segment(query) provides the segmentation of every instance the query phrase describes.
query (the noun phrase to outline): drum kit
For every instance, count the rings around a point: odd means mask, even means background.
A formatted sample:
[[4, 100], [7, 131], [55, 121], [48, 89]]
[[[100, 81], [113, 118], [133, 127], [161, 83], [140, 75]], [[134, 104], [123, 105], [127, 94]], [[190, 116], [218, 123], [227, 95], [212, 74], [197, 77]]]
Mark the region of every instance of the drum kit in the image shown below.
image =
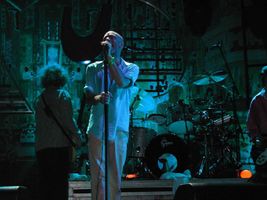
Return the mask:
[[[216, 101], [193, 99], [192, 104], [186, 104], [179, 99], [176, 103], [168, 106], [164, 113], [153, 113], [156, 107], [154, 98], [142, 89], [136, 88], [135, 98], [132, 100], [131, 109], [132, 113], [131, 117], [130, 136], [128, 146], [128, 151], [125, 169], [126, 173], [136, 173], [138, 177], [143, 178], [149, 177], [158, 178], [165, 172], [170, 171], [177, 173], [181, 173], [189, 168], [193, 177], [208, 177], [213, 176], [218, 168], [226, 162], [235, 162], [233, 148], [227, 141], [232, 138], [233, 132], [230, 128], [234, 122], [233, 117], [223, 109], [222, 103]], [[215, 73], [209, 76], [205, 76], [192, 83], [197, 86], [210, 85], [224, 80], [227, 76], [221, 73]], [[140, 112], [151, 113], [147, 115], [140, 115]], [[160, 131], [160, 127], [164, 127], [164, 131]]]

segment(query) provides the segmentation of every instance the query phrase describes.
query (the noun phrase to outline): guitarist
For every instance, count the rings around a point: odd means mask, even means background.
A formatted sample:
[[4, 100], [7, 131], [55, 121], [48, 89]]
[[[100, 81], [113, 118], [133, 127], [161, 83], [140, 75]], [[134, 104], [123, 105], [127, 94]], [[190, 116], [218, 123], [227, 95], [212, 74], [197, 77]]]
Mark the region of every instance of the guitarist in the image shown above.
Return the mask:
[[253, 144], [251, 155], [254, 161], [255, 165], [256, 173], [253, 177], [253, 180], [259, 182], [267, 182], [267, 90], [267, 65], [262, 68], [260, 74], [263, 87], [259, 93], [254, 96], [252, 100], [248, 111], [247, 122], [247, 128]]
[[39, 185], [39, 190], [40, 200], [51, 200], [53, 199], [68, 200], [68, 177], [70, 170], [70, 146], [80, 147], [81, 143], [80, 136], [80, 131], [76, 125], [73, 116], [72, 104], [70, 95], [64, 87], [68, 80], [66, 71], [63, 67], [56, 65], [52, 65], [43, 68], [40, 73], [41, 83], [43, 90], [41, 94], [37, 98], [35, 109], [36, 131], [36, 141], [35, 148], [40, 180]]

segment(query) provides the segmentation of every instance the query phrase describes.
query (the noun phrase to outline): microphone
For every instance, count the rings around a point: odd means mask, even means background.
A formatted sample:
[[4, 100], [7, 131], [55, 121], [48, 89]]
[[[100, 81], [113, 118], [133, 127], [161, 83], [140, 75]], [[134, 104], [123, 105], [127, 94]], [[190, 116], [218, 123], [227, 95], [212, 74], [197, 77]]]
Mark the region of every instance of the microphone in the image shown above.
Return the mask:
[[109, 43], [107, 42], [109, 41], [103, 41], [102, 43], [101, 41], [102, 50], [105, 57], [107, 56], [111, 47]]
[[102, 46], [104, 54], [107, 55], [107, 54], [109, 50], [109, 45], [106, 43], [102, 43]]

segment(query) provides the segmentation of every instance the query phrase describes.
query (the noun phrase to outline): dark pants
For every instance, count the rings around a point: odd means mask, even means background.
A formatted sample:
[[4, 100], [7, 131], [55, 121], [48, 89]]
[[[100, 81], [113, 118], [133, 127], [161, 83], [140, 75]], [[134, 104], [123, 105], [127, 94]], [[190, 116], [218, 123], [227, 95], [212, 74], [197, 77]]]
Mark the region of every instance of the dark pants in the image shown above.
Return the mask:
[[69, 151], [70, 153], [68, 146], [63, 148], [50, 148], [38, 151], [36, 154], [39, 168], [39, 175], [40, 179], [39, 190], [39, 194], [40, 200], [68, 200], [68, 177], [70, 166], [70, 160]]

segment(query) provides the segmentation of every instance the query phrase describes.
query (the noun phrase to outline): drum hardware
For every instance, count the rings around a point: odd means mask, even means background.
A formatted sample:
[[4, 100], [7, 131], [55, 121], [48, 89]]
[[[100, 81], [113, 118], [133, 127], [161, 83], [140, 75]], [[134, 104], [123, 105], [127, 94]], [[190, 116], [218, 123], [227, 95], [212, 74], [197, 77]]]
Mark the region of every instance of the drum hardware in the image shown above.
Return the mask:
[[206, 164], [206, 158], [207, 157], [203, 156], [201, 162], [198, 172], [196, 174], [197, 177], [201, 177], [203, 174], [204, 166], [208, 166]]
[[233, 173], [235, 170], [240, 168], [240, 164], [237, 161], [237, 156], [235, 150], [227, 143], [223, 143], [222, 147], [221, 148], [221, 155], [216, 159], [215, 160], [211, 166], [210, 164], [209, 171], [211, 176], [224, 176], [227, 174], [222, 174], [222, 171], [226, 169], [229, 171], [230, 169], [232, 172], [231, 176], [235, 176], [235, 173]]
[[142, 177], [151, 176], [150, 170], [146, 166], [144, 159], [145, 150], [148, 144], [152, 138], [156, 136], [157, 125], [166, 123], [166, 116], [159, 114], [152, 114], [147, 116], [151, 111], [155, 110], [155, 101], [153, 97], [147, 92], [139, 87], [135, 86], [132, 89], [132, 96], [130, 106], [130, 133], [127, 151], [127, 159], [125, 163], [125, 171], [132, 173], [137, 173], [138, 177]]
[[[230, 87], [231, 89], [227, 91], [227, 95], [228, 93], [230, 96], [231, 102], [233, 109], [232, 108], [233, 115], [234, 121], [235, 119], [234, 128], [235, 129], [234, 131], [236, 146], [235, 152], [236, 154], [237, 160], [235, 164], [238, 165], [239, 165], [240, 161], [240, 142], [239, 140], [240, 138], [243, 134], [241, 126], [239, 122], [239, 120], [237, 112], [237, 102], [236, 104], [237, 98], [241, 97], [239, 92], [235, 81], [232, 74], [231, 69], [224, 53], [222, 45], [217, 47], [221, 55], [224, 62], [225, 67], [227, 74], [229, 77], [229, 79], [231, 87]], [[218, 85], [220, 86], [219, 83]]]
[[[225, 108], [226, 100], [220, 96], [213, 98], [213, 94], [211, 98], [201, 99], [193, 99], [194, 103], [199, 111], [192, 116], [192, 121], [197, 130], [196, 139], [201, 142], [201, 152], [202, 158], [200, 163], [198, 167], [197, 176], [204, 177], [209, 177], [213, 176], [217, 173], [219, 169], [225, 166], [230, 164], [230, 165], [238, 168], [238, 163], [239, 144], [238, 140], [235, 144], [237, 148], [235, 150], [234, 146], [229, 145], [229, 139], [237, 138], [238, 132], [231, 129], [232, 128], [234, 129], [235, 124], [239, 125], [235, 115], [236, 114], [231, 115], [227, 114]], [[220, 71], [222, 72], [215, 72], [208, 75], [204, 75], [192, 84], [200, 86], [211, 85], [213, 84], [218, 86], [228, 93], [226, 94], [233, 96], [234, 92], [232, 92], [225, 86], [220, 83], [227, 78], [226, 72]], [[235, 109], [230, 108], [235, 112]]]
[[215, 125], [215, 124], [211, 122], [207, 125], [203, 125], [198, 131], [202, 136], [201, 143], [202, 141], [202, 148], [203, 152], [202, 157], [196, 176], [199, 177], [212, 177], [216, 176], [219, 171], [222, 167], [231, 165], [231, 167], [237, 167], [234, 148], [229, 144], [229, 140], [232, 139], [232, 132], [226, 128], [223, 127], [221, 123]]
[[223, 115], [221, 118], [215, 119], [212, 123], [216, 126], [224, 125], [225, 124], [230, 122], [232, 118], [230, 115]]
[[125, 164], [124, 169], [124, 170], [126, 174], [135, 174], [135, 178], [157, 178], [154, 175], [147, 166], [144, 158], [136, 157], [128, 157]]
[[207, 141], [208, 133], [207, 135], [208, 131], [206, 129], [204, 132], [204, 156], [203, 154], [199, 169], [196, 175], [196, 176], [200, 177], [207, 174], [208, 172], [208, 165], [209, 165], [208, 161], [207, 157], [208, 159], [208, 139]]

